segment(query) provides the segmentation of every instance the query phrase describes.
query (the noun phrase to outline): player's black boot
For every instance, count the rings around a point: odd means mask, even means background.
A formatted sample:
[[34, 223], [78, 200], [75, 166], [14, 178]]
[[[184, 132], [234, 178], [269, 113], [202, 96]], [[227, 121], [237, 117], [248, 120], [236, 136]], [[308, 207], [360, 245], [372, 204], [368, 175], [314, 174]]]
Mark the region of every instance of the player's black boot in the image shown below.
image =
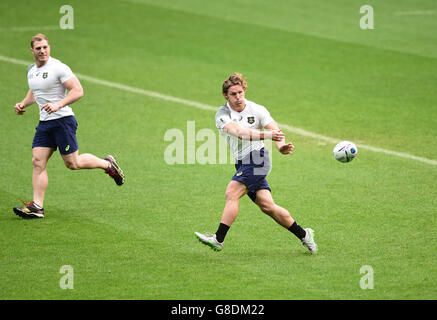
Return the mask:
[[13, 210], [15, 214], [23, 218], [44, 218], [44, 209], [32, 201], [31, 203], [26, 203], [23, 201], [25, 205], [25, 207], [14, 207]]
[[116, 184], [120, 186], [123, 184], [125, 179], [124, 174], [122, 170], [118, 165], [114, 157], [110, 155], [108, 155], [108, 156], [103, 159], [107, 161], [108, 161], [109, 165], [108, 169], [105, 170], [105, 174], [106, 173], [115, 180]]

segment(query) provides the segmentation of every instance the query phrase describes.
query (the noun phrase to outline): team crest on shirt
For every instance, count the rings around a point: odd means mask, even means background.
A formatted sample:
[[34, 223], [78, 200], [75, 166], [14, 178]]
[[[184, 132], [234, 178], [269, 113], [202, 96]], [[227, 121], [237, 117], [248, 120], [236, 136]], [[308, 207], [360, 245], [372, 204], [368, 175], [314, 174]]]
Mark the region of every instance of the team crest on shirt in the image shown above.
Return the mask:
[[45, 79], [48, 77], [48, 72], [44, 72], [42, 75], [42, 78]]
[[254, 116], [251, 116], [247, 117], [247, 120], [249, 124], [253, 124], [255, 121], [255, 117]]

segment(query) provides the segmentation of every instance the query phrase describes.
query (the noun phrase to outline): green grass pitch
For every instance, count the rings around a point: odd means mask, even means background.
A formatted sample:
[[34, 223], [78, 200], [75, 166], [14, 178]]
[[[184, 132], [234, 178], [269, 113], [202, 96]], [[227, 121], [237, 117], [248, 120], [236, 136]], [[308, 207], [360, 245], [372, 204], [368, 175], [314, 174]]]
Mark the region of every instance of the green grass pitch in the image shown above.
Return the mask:
[[[332, 159], [332, 143], [284, 130], [296, 148], [292, 158], [273, 153], [273, 169], [268, 178], [276, 202], [287, 209], [302, 226], [314, 228], [320, 253], [311, 257], [296, 238], [259, 211], [246, 196], [240, 203], [240, 214], [228, 233], [223, 251], [217, 253], [198, 243], [193, 232], [215, 232], [220, 219], [226, 186], [234, 171], [233, 164], [166, 164], [164, 133], [173, 128], [186, 133], [187, 121], [195, 121], [196, 130], [207, 129], [215, 131], [214, 112], [81, 79], [86, 95], [72, 106], [79, 122], [78, 135], [80, 150], [101, 157], [113, 153], [126, 173], [126, 184], [120, 188], [100, 171], [68, 171], [57, 152], [48, 163], [49, 183], [45, 201], [46, 218], [39, 220], [22, 220], [13, 214], [12, 207], [20, 204], [20, 199], [31, 200], [31, 144], [39, 112], [34, 105], [21, 117], [14, 115], [13, 106], [27, 93], [26, 66], [0, 59], [0, 231], [0, 299], [144, 299], [148, 300], [187, 299], [274, 299], [283, 300], [316, 299], [437, 299], [437, 165], [361, 148], [355, 161], [344, 165]], [[246, 0], [114, 1], [69, 1], [74, 10], [74, 30], [60, 30], [60, 1], [8, 1], [0, 1], [0, 56], [32, 62], [29, 45], [32, 35], [43, 31], [50, 39], [52, 56], [68, 64], [77, 74], [217, 107], [225, 101], [220, 93], [223, 80], [232, 72], [242, 72], [250, 83], [245, 97], [267, 107], [277, 122], [338, 139], [437, 160], [437, 7], [434, 1], [366, 1], [374, 10], [374, 30], [360, 29], [361, 2], [348, 0], [276, 1]], [[60, 288], [60, 268], [67, 265], [74, 269], [74, 290]], [[361, 289], [362, 266], [372, 266], [374, 289]]]

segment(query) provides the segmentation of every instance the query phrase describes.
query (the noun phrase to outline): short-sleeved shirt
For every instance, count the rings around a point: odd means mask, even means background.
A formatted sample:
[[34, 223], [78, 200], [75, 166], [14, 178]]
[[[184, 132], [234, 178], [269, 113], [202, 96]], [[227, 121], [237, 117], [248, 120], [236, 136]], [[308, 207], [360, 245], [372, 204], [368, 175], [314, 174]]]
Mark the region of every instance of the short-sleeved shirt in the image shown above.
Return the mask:
[[245, 108], [240, 112], [231, 109], [228, 102], [219, 109], [215, 116], [216, 126], [220, 133], [225, 139], [236, 160], [241, 160], [251, 152], [255, 150], [260, 150], [264, 147], [264, 143], [260, 140], [257, 141], [243, 140], [226, 132], [223, 128], [228, 124], [232, 122], [236, 122], [241, 126], [247, 128], [260, 130], [269, 124], [273, 119], [268, 110], [264, 107], [246, 99], [245, 102]]
[[29, 87], [32, 91], [40, 110], [40, 121], [44, 121], [57, 119], [68, 116], [74, 115], [74, 114], [70, 106], [66, 106], [51, 114], [48, 114], [45, 110], [41, 110], [41, 106], [47, 103], [54, 103], [59, 101], [66, 96], [66, 89], [62, 84], [74, 76], [74, 74], [68, 66], [57, 59], [50, 57], [46, 64], [39, 68], [34, 64], [29, 67], [27, 71], [27, 76]]

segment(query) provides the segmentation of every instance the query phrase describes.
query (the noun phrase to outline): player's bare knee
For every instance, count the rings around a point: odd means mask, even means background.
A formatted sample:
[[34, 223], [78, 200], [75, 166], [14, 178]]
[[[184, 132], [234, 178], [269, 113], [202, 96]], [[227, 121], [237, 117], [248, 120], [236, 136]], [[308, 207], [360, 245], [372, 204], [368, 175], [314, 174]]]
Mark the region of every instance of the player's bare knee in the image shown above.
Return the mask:
[[266, 214], [271, 215], [275, 212], [276, 206], [274, 202], [272, 201], [259, 201], [261, 202], [257, 202], [258, 207], [259, 205], [260, 210]]
[[34, 157], [36, 156], [32, 157], [32, 164], [35, 169], [44, 170], [46, 166], [46, 162], [42, 161], [39, 157]]
[[39, 159], [35, 157], [33, 157], [32, 160], [32, 164], [34, 168], [39, 167]]
[[262, 212], [264, 212], [264, 213], [269, 215], [273, 214], [275, 210], [275, 206], [270, 204], [264, 204], [259, 206]]
[[72, 170], [78, 170], [79, 168], [76, 162], [70, 161], [64, 161], [65, 166], [69, 169]]
[[227, 202], [230, 201], [238, 201], [240, 197], [236, 192], [229, 190], [227, 190], [225, 194], [225, 197]]

